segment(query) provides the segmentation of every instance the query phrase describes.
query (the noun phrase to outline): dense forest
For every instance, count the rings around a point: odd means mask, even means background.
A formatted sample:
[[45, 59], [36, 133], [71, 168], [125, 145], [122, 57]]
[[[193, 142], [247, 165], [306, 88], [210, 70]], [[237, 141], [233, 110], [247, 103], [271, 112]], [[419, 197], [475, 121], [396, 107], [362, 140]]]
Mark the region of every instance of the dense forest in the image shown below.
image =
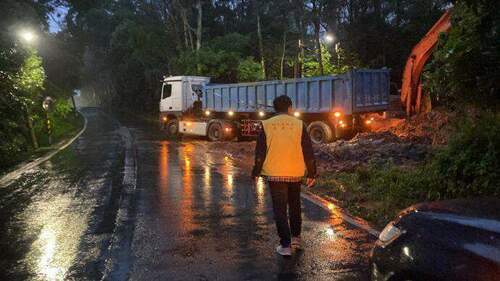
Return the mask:
[[[45, 96], [50, 95], [56, 98], [55, 114], [65, 117], [71, 109], [67, 100], [76, 88], [103, 107], [155, 114], [159, 97], [160, 81], [163, 75], [199, 75], [210, 76], [214, 82], [230, 82], [288, 78], [341, 73], [353, 68], [390, 68], [392, 75], [392, 92], [396, 95], [400, 84], [402, 69], [412, 48], [447, 8], [453, 7], [453, 28], [448, 36], [444, 36], [425, 76], [429, 90], [440, 101], [451, 105], [465, 98], [472, 102], [497, 106], [500, 66], [498, 0], [460, 1], [430, 0], [221, 0], [2, 0], [0, 6], [1, 37], [0, 42], [0, 136], [2, 140], [0, 150], [3, 160], [34, 146], [31, 127], [41, 128], [43, 112], [40, 105]], [[21, 29], [31, 29], [38, 37], [31, 45], [22, 41], [18, 35]], [[58, 32], [49, 32], [49, 23], [60, 23]], [[495, 102], [484, 102], [492, 98]]]
[[391, 67], [396, 90], [401, 78], [401, 70], [412, 47], [425, 33], [450, 5], [450, 1], [438, 0], [412, 1], [334, 1], [316, 0], [240, 1], [165, 0], [159, 1], [68, 1], [69, 12], [66, 16], [66, 32], [80, 42], [83, 48], [82, 89], [98, 98], [100, 102], [117, 107], [148, 111], [155, 110], [158, 98], [159, 82], [163, 75], [185, 75], [192, 74], [209, 76], [216, 82], [252, 81], [266, 79], [276, 79], [338, 73], [354, 67]]

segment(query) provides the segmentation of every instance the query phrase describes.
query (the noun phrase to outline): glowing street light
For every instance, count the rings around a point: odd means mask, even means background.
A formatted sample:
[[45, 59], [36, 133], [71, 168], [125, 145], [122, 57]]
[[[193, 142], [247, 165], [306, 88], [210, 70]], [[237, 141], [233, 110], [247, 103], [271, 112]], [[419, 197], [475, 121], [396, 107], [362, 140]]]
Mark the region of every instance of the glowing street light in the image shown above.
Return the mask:
[[24, 41], [27, 43], [31, 43], [36, 39], [36, 35], [33, 31], [26, 29], [19, 31], [19, 37]]
[[334, 36], [330, 34], [326, 34], [325, 37], [324, 36], [326, 42], [329, 43], [333, 42], [334, 40]]

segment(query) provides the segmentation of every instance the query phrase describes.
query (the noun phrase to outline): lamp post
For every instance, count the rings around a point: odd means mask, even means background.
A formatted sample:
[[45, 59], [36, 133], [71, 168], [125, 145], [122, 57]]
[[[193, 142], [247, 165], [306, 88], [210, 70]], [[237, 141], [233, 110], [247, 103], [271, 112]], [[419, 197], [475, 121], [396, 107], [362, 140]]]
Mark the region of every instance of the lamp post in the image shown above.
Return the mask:
[[53, 144], [52, 143], [52, 125], [49, 116], [49, 111], [51, 111], [52, 110], [53, 100], [50, 96], [47, 96], [44, 100], [42, 104], [42, 106], [46, 113], [46, 122], [48, 138], [49, 145]]

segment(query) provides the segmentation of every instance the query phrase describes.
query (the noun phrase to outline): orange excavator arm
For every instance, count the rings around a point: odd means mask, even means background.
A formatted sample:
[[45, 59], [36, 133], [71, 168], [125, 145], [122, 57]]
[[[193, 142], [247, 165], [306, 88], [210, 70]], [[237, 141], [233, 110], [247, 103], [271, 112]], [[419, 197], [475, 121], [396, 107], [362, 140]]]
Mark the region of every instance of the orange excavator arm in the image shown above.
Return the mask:
[[401, 93], [401, 103], [405, 106], [407, 115], [408, 117], [412, 114], [421, 112], [422, 94], [421, 75], [424, 67], [438, 41], [439, 35], [444, 32], [444, 33], [448, 32], [451, 27], [450, 14], [450, 10], [448, 10], [436, 23], [413, 49], [411, 54], [407, 60], [403, 75]]

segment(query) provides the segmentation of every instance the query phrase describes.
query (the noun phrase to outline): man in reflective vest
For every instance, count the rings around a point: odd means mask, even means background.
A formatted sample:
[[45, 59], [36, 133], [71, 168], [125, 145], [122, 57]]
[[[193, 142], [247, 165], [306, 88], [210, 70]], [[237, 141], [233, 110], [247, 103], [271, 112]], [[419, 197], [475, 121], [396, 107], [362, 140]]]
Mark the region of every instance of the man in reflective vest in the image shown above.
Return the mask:
[[[263, 128], [258, 136], [255, 154], [255, 163], [252, 173], [253, 178], [257, 181], [259, 176], [263, 176], [269, 184], [272, 199], [274, 216], [280, 241], [280, 245], [275, 249], [281, 256], [291, 256], [292, 248], [301, 250], [301, 225], [302, 221], [301, 214], [300, 189], [302, 180], [306, 178], [306, 186], [310, 187], [314, 185], [316, 174], [316, 166], [311, 142], [304, 123], [300, 120], [292, 116], [292, 100], [287, 96], [283, 95], [276, 98], [273, 103], [277, 115], [262, 122]], [[288, 217], [287, 208], [290, 213]]]

